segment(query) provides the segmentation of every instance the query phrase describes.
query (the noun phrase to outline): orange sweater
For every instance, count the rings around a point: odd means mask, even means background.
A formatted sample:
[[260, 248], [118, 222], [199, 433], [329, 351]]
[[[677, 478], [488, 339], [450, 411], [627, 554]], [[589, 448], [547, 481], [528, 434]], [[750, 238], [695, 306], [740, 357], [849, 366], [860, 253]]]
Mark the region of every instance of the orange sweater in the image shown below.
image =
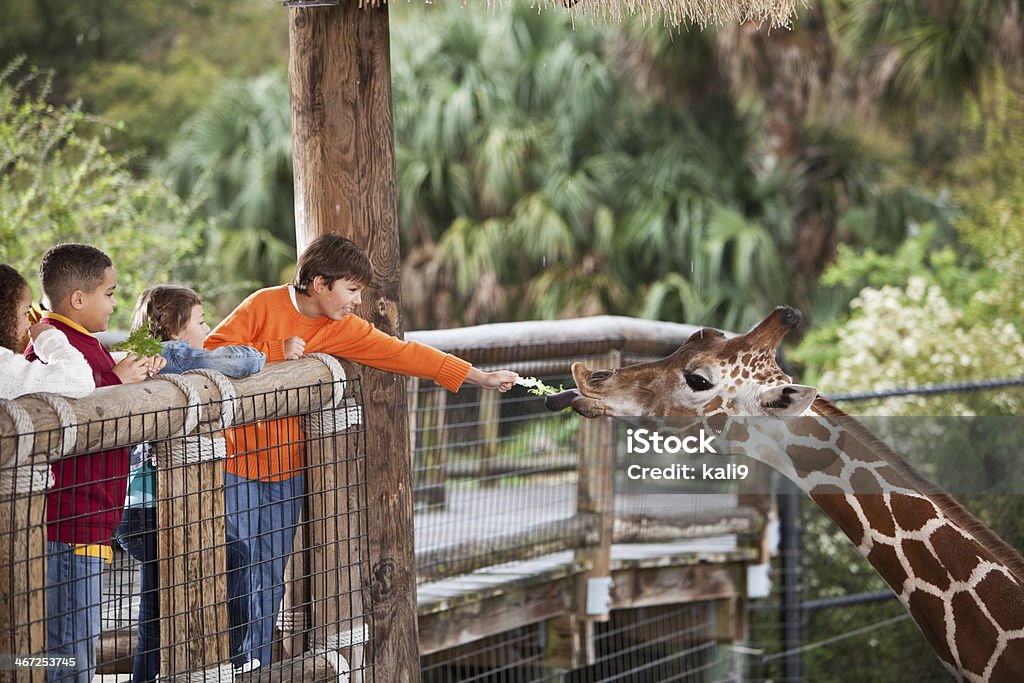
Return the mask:
[[[287, 285], [258, 290], [251, 295], [214, 329], [205, 342], [208, 349], [229, 345], [251, 346], [266, 354], [268, 363], [284, 361], [284, 341], [296, 335], [305, 340], [305, 353], [322, 352], [380, 369], [432, 380], [451, 391], [458, 391], [472, 366], [462, 359], [416, 342], [407, 342], [382, 332], [366, 321], [354, 315], [335, 321], [325, 317], [308, 318], [293, 306]], [[286, 418], [235, 428], [226, 433], [229, 456], [224, 470], [245, 478], [279, 482], [301, 473], [304, 463], [303, 437], [298, 418]]]

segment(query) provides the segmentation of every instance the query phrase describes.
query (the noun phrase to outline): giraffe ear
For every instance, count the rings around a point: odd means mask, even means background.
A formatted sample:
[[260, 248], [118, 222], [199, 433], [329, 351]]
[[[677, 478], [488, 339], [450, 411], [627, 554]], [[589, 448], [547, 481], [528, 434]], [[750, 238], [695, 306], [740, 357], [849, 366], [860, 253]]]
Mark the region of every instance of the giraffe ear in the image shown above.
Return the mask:
[[762, 408], [769, 415], [779, 417], [794, 417], [803, 414], [809, 407], [817, 396], [817, 390], [813, 387], [794, 384], [786, 384], [765, 389], [760, 394], [759, 401]]

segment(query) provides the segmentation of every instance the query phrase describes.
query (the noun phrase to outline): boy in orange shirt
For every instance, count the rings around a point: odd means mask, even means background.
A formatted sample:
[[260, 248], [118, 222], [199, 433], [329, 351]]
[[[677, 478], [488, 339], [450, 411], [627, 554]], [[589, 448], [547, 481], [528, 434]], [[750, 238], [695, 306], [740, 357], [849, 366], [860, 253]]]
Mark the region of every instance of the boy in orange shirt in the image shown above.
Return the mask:
[[[206, 349], [227, 345], [251, 346], [266, 354], [267, 363], [295, 359], [308, 352], [322, 352], [391, 372], [430, 379], [454, 392], [466, 382], [504, 392], [511, 388], [518, 376], [512, 371], [483, 372], [459, 358], [418, 342], [407, 342], [387, 334], [351, 313], [361, 302], [361, 292], [373, 277], [373, 267], [366, 253], [351, 240], [330, 233], [314, 240], [299, 258], [293, 284], [263, 289], [249, 296], [206, 338]], [[228, 529], [248, 544], [250, 555], [250, 626], [245, 640], [251, 668], [270, 664], [272, 631], [284, 592], [284, 568], [290, 556], [304, 489], [302, 435], [296, 419], [267, 421], [236, 429], [227, 434], [229, 456], [225, 466], [225, 492]]]

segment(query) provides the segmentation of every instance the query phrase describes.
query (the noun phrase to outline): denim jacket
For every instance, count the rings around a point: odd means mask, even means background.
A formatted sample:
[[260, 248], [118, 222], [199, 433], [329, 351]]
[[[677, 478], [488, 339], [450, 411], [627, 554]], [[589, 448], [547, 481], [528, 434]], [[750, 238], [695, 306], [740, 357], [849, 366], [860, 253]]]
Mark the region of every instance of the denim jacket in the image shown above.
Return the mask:
[[[204, 368], [215, 370], [231, 377], [240, 378], [259, 372], [265, 364], [265, 355], [253, 348], [244, 346], [225, 346], [213, 350], [197, 349], [181, 339], [163, 342], [162, 356], [168, 361], [160, 374], [180, 374], [189, 370]], [[155, 473], [152, 461], [152, 450], [149, 443], [141, 443], [131, 450], [131, 467], [128, 479], [125, 505], [130, 507], [139, 506], [150, 507], [155, 505]]]
[[167, 361], [166, 366], [162, 369], [161, 374], [180, 374], [189, 370], [205, 368], [214, 370], [235, 378], [245, 377], [260, 371], [264, 365], [266, 358], [262, 352], [248, 346], [226, 346], [211, 350], [197, 349], [184, 340], [172, 340], [163, 342], [162, 354]]

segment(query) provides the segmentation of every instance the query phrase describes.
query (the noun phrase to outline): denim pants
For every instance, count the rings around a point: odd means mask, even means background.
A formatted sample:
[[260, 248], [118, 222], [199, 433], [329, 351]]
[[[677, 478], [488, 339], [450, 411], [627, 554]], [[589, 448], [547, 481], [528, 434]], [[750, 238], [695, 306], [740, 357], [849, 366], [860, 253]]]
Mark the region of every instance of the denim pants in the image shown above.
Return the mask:
[[102, 599], [102, 577], [105, 561], [101, 558], [75, 554], [67, 543], [49, 541], [47, 553], [47, 613], [48, 657], [75, 657], [75, 667], [49, 669], [46, 680], [66, 683], [91, 683], [96, 669], [96, 649], [101, 629]]
[[[139, 562], [140, 588], [136, 655], [134, 659], [132, 681], [138, 683], [155, 681], [160, 667], [160, 625], [159, 580], [156, 546], [157, 513], [154, 506], [131, 506], [125, 508], [123, 519], [115, 533], [118, 541], [129, 555]], [[228, 610], [230, 626], [230, 649], [233, 663], [240, 664], [246, 623], [249, 619], [247, 566], [249, 562], [246, 546], [227, 532], [226, 537]]]
[[292, 552], [298, 519], [302, 508], [305, 476], [301, 474], [282, 481], [262, 481], [247, 479], [225, 472], [225, 501], [227, 529], [248, 546], [250, 558], [249, 579], [251, 590], [249, 606], [250, 624], [245, 641], [246, 659], [258, 659], [262, 667], [271, 664], [271, 642], [278, 612], [285, 592], [284, 579], [285, 568]]

